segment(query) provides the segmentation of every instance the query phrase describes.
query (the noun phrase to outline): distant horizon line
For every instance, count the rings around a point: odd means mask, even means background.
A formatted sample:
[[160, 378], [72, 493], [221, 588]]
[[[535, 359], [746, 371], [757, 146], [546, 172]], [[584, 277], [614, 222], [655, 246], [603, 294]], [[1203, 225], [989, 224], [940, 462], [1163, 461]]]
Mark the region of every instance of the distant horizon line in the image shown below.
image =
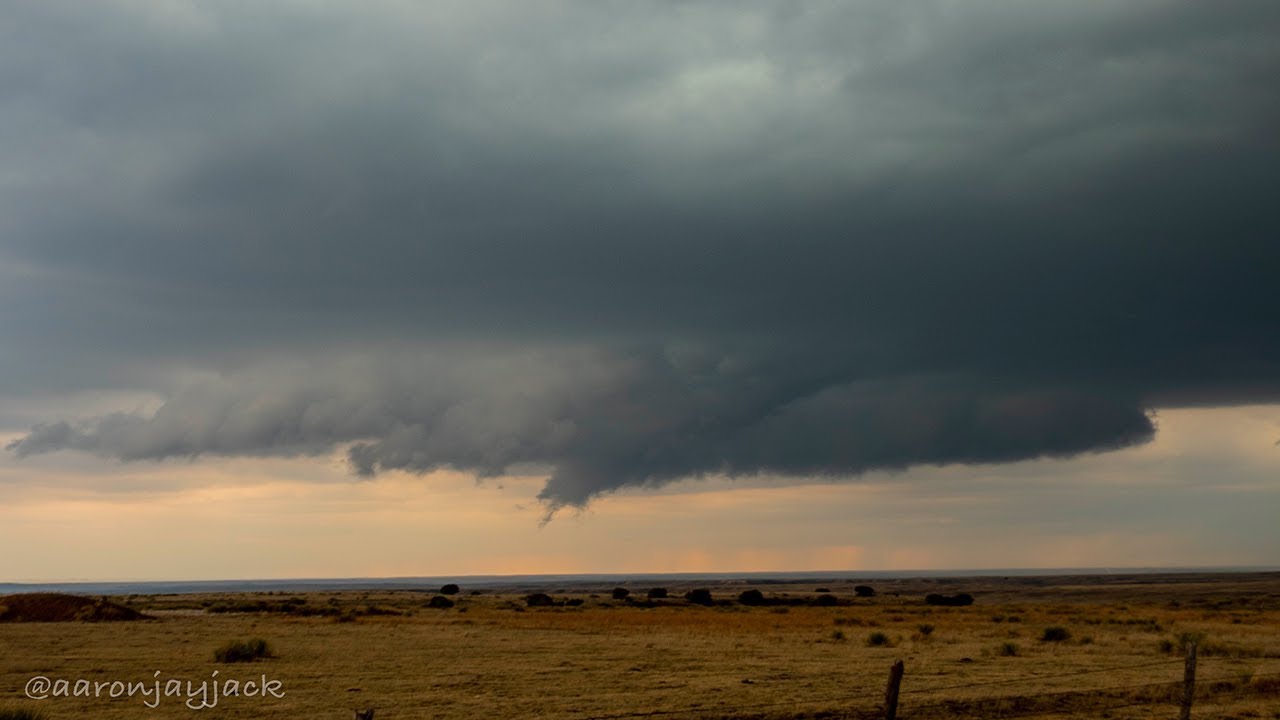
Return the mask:
[[1193, 573], [1202, 572], [1225, 573], [1280, 572], [1280, 565], [1206, 565], [1202, 566], [1123, 566], [930, 569], [918, 568], [895, 570], [800, 570], [673, 572], [654, 571], [632, 572], [589, 572], [415, 575], [393, 576], [212, 578], [182, 579], [18, 579], [0, 582], [0, 589], [81, 586], [228, 586], [314, 585], [325, 584], [348, 586], [368, 583], [384, 588], [396, 584], [453, 581], [492, 584], [523, 582], [577, 581], [640, 579], [724, 579], [729, 578], [806, 579], [843, 577], [868, 578], [987, 577], [997, 575], [1014, 575], [1022, 577], [1124, 574]]

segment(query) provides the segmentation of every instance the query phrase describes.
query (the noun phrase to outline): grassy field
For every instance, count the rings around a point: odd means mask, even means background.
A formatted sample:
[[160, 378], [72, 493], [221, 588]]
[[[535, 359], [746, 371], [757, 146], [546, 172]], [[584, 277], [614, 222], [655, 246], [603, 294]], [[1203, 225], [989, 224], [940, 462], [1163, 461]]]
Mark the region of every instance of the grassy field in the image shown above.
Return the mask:
[[[910, 580], [872, 582], [876, 597], [857, 598], [853, 581], [708, 584], [717, 604], [699, 607], [681, 598], [693, 586], [668, 586], [672, 597], [645, 608], [647, 585], [631, 585], [632, 599], [614, 600], [609, 586], [513, 587], [474, 593], [464, 584], [451, 609], [428, 608], [433, 591], [137, 596], [111, 599], [156, 617], [146, 622], [0, 623], [0, 709], [38, 708], [49, 718], [191, 718], [186, 689], [150, 710], [141, 695], [109, 699], [109, 682], [189, 681], [267, 679], [279, 681], [281, 697], [230, 697], [194, 714], [230, 718], [351, 718], [354, 708], [377, 707], [377, 718], [598, 718], [660, 711], [673, 718], [857, 717], [878, 707], [891, 663], [905, 661], [900, 718], [991, 717], [1110, 718], [1173, 718], [1177, 708], [1160, 702], [1182, 681], [1182, 643], [1195, 638], [1199, 651], [1197, 718], [1280, 718], [1280, 575], [1250, 575]], [[103, 697], [54, 697], [38, 702], [24, 698], [24, 687], [33, 676], [104, 683]], [[214, 654], [232, 640], [265, 640], [271, 656], [254, 662], [218, 663]], [[971, 607], [940, 607], [924, 604], [927, 593], [961, 593], [977, 598]], [[525, 595], [535, 590], [576, 604], [526, 608]], [[767, 605], [743, 606], [737, 596], [748, 587], [762, 590]], [[837, 606], [814, 605], [821, 594], [835, 595]]]

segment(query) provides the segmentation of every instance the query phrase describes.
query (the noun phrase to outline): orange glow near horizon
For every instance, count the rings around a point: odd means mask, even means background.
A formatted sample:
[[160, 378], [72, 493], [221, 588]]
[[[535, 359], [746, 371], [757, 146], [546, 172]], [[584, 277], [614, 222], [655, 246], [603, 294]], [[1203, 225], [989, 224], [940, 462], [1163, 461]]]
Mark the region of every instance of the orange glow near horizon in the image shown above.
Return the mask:
[[[354, 479], [335, 458], [224, 459], [136, 464], [100, 463], [79, 455], [0, 460], [0, 543], [17, 550], [0, 554], [0, 581], [237, 579], [242, 578], [383, 577], [588, 573], [824, 571], [1022, 567], [1096, 567], [1264, 564], [1278, 555], [1274, 533], [1237, 537], [1244, 530], [1209, 527], [1212, 537], [1185, 531], [1185, 519], [1153, 510], [1149, 516], [1106, 516], [1119, 505], [1182, 501], [1202, 515], [1219, 503], [1225, 518], [1276, 505], [1280, 497], [1280, 412], [1274, 406], [1162, 411], [1156, 442], [1120, 452], [996, 466], [922, 468], [899, 474], [876, 473], [846, 481], [708, 478], [602, 496], [583, 510], [563, 510], [546, 526], [537, 497], [542, 477], [509, 477], [477, 482], [464, 473], [439, 471], [423, 477], [393, 472], [372, 480]], [[1212, 467], [1220, 474], [1206, 478], [1177, 468]]]

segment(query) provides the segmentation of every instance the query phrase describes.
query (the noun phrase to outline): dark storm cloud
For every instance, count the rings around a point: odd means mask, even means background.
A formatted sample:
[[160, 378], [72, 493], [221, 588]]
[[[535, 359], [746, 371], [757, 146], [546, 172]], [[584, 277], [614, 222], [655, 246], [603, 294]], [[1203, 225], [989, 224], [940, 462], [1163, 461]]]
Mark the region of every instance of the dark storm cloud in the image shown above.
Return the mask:
[[[1280, 393], [1280, 225], [1271, 203], [1278, 178], [1280, 101], [1271, 86], [1280, 64], [1280, 9], [1272, 3], [948, 3], [808, 5], [682, 4], [373, 5], [361, 8], [169, 3], [68, 8], [45, 3], [12, 3], [0, 28], [0, 260], [1, 394], [126, 386], [165, 394], [160, 411], [48, 421], [10, 446], [20, 455], [74, 448], [124, 460], [217, 454], [314, 453], [345, 446], [358, 473], [457, 467], [488, 475], [531, 463], [553, 474], [543, 495], [554, 507], [615, 488], [707, 473], [843, 474], [924, 463], [988, 462], [1107, 449], [1145, 440], [1154, 431], [1145, 411], [1163, 403], [1274, 400]], [[318, 357], [313, 372], [273, 376], [284, 358]], [[219, 372], [219, 381], [183, 382], [184, 372]]]
[[1106, 449], [1146, 440], [1153, 430], [1150, 419], [1134, 405], [1080, 393], [1021, 387], [974, 386], [972, 379], [951, 377], [914, 377], [831, 384], [831, 377], [808, 368], [783, 369], [781, 357], [761, 363], [758, 356], [715, 356], [700, 348], [672, 348], [667, 351], [516, 353], [487, 358], [463, 352], [396, 360], [353, 358], [261, 367], [233, 379], [191, 385], [152, 414], [116, 413], [73, 423], [61, 421], [40, 425], [8, 446], [21, 457], [69, 448], [131, 461], [202, 455], [315, 454], [346, 445], [352, 469], [363, 476], [390, 469], [420, 472], [455, 467], [494, 477], [517, 467], [546, 468], [552, 473], [542, 497], [552, 506], [586, 503], [593, 494], [633, 484], [654, 484], [705, 473], [834, 475], [920, 463], [987, 462]]

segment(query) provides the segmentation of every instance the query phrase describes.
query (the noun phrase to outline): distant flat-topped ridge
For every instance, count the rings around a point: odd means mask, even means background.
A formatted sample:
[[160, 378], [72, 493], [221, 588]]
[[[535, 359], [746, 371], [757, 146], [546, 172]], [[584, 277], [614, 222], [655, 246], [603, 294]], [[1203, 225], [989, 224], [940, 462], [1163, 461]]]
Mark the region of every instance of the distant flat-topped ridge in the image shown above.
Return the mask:
[[1164, 584], [1274, 582], [1280, 581], [1280, 567], [1266, 567], [1018, 569], [926, 570], [865, 571], [861, 570], [746, 572], [541, 574], [537, 575], [465, 575], [400, 577], [243, 579], [223, 580], [0, 582], [0, 593], [65, 593], [90, 596], [296, 592], [384, 591], [434, 591], [446, 583], [459, 583], [467, 590], [518, 593], [567, 590], [582, 592], [607, 592], [617, 585], [657, 585], [683, 590], [701, 586], [734, 587], [873, 583], [899, 585], [902, 592], [928, 591], [933, 585], [972, 585], [976, 582], [994, 583], [1013, 588], [1048, 588], [1056, 586], [1160, 585]]
[[149, 619], [145, 615], [131, 608], [98, 598], [58, 593], [27, 593], [0, 596], [0, 622], [64, 622], [81, 621], [90, 622], [127, 621]]

